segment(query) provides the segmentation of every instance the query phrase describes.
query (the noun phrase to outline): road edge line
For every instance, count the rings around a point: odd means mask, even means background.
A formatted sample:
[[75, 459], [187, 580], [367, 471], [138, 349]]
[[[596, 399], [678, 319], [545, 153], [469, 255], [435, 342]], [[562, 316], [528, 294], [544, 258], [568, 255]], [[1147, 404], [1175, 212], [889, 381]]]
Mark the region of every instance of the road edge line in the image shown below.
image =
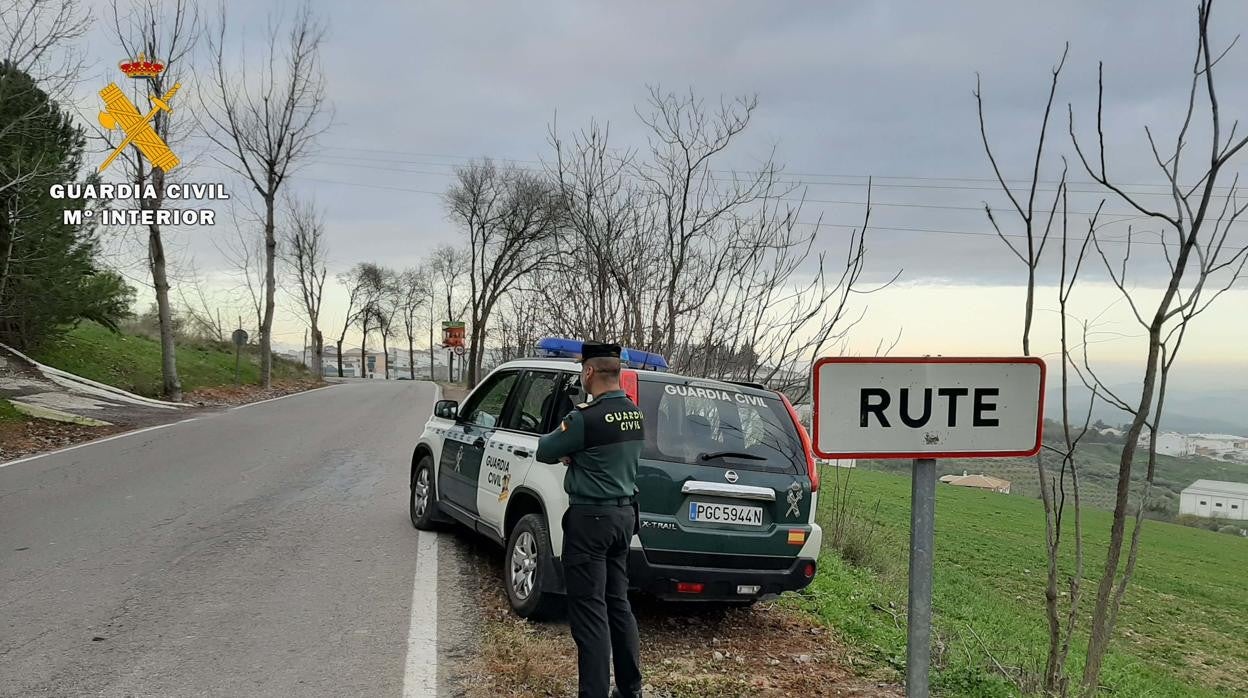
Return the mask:
[[417, 563], [409, 614], [409, 624], [403, 688], [403, 698], [432, 698], [437, 697], [438, 657], [438, 536], [435, 532], [423, 531], [419, 534], [416, 559]]
[[6, 467], [63, 453], [88, 446], [96, 445], [115, 440], [182, 424], [200, 419], [198, 417], [192, 417], [186, 419], [142, 428], [91, 440], [54, 450], [0, 463], [0, 468]]
[[234, 406], [228, 409], [234, 411], [254, 406], [268, 403], [292, 397], [303, 395], [322, 390], [334, 387], [341, 384], [331, 383], [306, 390], [294, 392], [276, 397]]

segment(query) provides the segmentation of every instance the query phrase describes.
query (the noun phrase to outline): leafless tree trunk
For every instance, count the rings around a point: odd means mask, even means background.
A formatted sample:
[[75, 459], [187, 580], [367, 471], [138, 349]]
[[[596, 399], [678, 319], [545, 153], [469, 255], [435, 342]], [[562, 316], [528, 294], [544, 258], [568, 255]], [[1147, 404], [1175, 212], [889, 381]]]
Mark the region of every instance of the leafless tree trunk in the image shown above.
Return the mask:
[[348, 302], [341, 331], [336, 343], [337, 374], [339, 378], [344, 377], [343, 364], [343, 354], [346, 335], [350, 328], [356, 324], [360, 313], [365, 312], [361, 307], [365, 304], [367, 281], [363, 264], [358, 264], [347, 272], [337, 275], [338, 282], [347, 289], [348, 297]]
[[[1173, 364], [1188, 324], [1242, 278], [1248, 248], [1227, 239], [1232, 225], [1246, 209], [1237, 204], [1237, 177], [1226, 196], [1216, 195], [1218, 179], [1224, 169], [1248, 142], [1248, 137], [1236, 138], [1234, 126], [1224, 134], [1213, 70], [1229, 49], [1215, 55], [1209, 39], [1211, 0], [1200, 1], [1197, 10], [1198, 38], [1184, 118], [1170, 155], [1164, 156], [1151, 129], [1145, 128], [1150, 150], [1169, 187], [1173, 211], [1148, 206], [1118, 185], [1108, 172], [1102, 118], [1103, 96], [1103, 68], [1098, 72], [1097, 151], [1090, 160], [1077, 138], [1072, 106], [1069, 111], [1070, 133], [1081, 162], [1088, 174], [1122, 201], [1163, 228], [1159, 246], [1170, 274], [1157, 306], [1145, 309], [1130, 292], [1127, 281], [1134, 231], [1128, 228], [1125, 254], [1112, 261], [1094, 230], [1091, 239], [1110, 277], [1148, 337], [1148, 350], [1139, 397], [1128, 401], [1110, 390], [1085, 360], [1086, 381], [1132, 417], [1120, 457], [1114, 511], [1105, 566], [1098, 585], [1082, 682], [1082, 692], [1089, 696], [1097, 690], [1102, 663], [1113, 633], [1117, 612], [1134, 571], [1143, 519], [1142, 514], [1152, 482], [1152, 467], [1148, 471], [1135, 515], [1135, 522], [1124, 568], [1123, 561], [1126, 522], [1129, 515], [1132, 468], [1143, 430], [1159, 431], [1169, 367]], [[1189, 145], [1188, 132], [1202, 101], [1207, 109], [1211, 137], [1207, 154], [1192, 185], [1181, 168], [1181, 157]], [[1155, 455], [1155, 438], [1150, 438], [1147, 448], [1151, 465]]]
[[[468, 272], [469, 258], [467, 251], [462, 248], [445, 245], [441, 245], [433, 250], [428, 259], [428, 265], [431, 278], [431, 294], [438, 296], [437, 300], [445, 299], [443, 307], [446, 321], [462, 321], [466, 310], [466, 305], [462, 300], [462, 291], [460, 287], [460, 279]], [[448, 380], [454, 380], [454, 354], [448, 355]], [[431, 318], [430, 336], [431, 372], [432, 368], [433, 343], [436, 329]], [[432, 304], [430, 310], [432, 316], [433, 310]]]
[[306, 4], [297, 12], [283, 40], [280, 21], [269, 23], [267, 59], [259, 70], [249, 74], [245, 62], [236, 77], [227, 66], [226, 15], [223, 5], [217, 30], [208, 40], [215, 60], [213, 103], [202, 111], [207, 117], [209, 138], [229, 154], [221, 163], [250, 183], [264, 205], [264, 312], [260, 330], [261, 380], [265, 387], [271, 386], [272, 328], [276, 292], [275, 261], [277, 252], [276, 208], [280, 191], [292, 168], [309, 155], [318, 136], [327, 128], [327, 99], [319, 55], [325, 29]]
[[313, 351], [313, 363], [318, 379], [323, 373], [324, 344], [319, 322], [327, 272], [326, 259], [328, 255], [323, 216], [311, 202], [292, 199], [287, 202], [289, 226], [284, 246], [286, 261], [298, 287], [299, 298], [309, 324]]
[[[408, 343], [409, 377], [415, 381], [415, 338], [419, 325], [418, 312], [430, 302], [430, 284], [423, 268], [410, 268], [403, 271], [399, 279], [400, 311], [403, 323], [404, 333]], [[430, 380], [434, 380], [432, 362], [430, 368]], [[432, 335], [430, 341], [430, 350], [432, 353]], [[432, 327], [432, 316], [430, 322]]]
[[488, 161], [472, 164], [457, 171], [457, 181], [445, 197], [452, 217], [464, 228], [469, 240], [470, 325], [466, 382], [473, 387], [479, 379], [489, 320], [498, 303], [518, 282], [544, 267], [553, 259], [552, 247], [546, 244], [562, 223], [563, 218], [558, 195], [544, 178], [516, 169], [500, 170]]
[[[136, 103], [141, 104], [148, 92], [155, 97], [163, 97], [193, 70], [187, 66], [194, 53], [199, 34], [199, 15], [194, 0], [176, 0], [172, 3], [153, 0], [135, 0], [128, 15], [123, 16], [118, 0], [112, 0], [111, 11], [114, 34], [129, 57], [144, 56], [162, 61], [166, 67], [159, 75], [136, 81]], [[176, 367], [176, 352], [166, 248], [159, 223], [147, 225], [147, 247], [149, 267], [159, 315], [162, 362], [162, 385], [164, 394], [174, 401], [181, 399], [181, 386]], [[129, 181], [139, 184], [153, 184], [156, 197], [140, 201], [141, 208], [155, 210], [163, 209], [165, 186], [170, 174], [146, 161], [132, 144], [122, 161]], [[175, 143], [185, 135], [185, 129], [179, 128], [175, 120], [176, 110], [157, 110], [151, 126], [165, 143]], [[111, 149], [122, 135], [97, 128], [100, 137]]]

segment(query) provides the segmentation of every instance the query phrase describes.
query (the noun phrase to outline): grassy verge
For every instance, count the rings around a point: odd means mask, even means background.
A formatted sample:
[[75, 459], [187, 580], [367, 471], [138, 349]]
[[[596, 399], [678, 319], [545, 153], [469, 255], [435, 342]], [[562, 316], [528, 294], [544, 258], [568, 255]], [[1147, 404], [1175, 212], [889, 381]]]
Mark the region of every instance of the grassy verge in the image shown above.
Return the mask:
[[16, 424], [27, 420], [27, 417], [16, 409], [9, 401], [0, 398], [0, 425], [7, 424]]
[[[944, 486], [938, 488], [934, 593], [934, 619], [936, 636], [934, 686], [944, 695], [996, 696], [1036, 690], [1031, 680], [1043, 666], [1047, 634], [1042, 612], [1045, 568], [1043, 518], [1039, 501]], [[1248, 691], [1248, 638], [1242, 626], [1248, 615], [1248, 588], [1243, 583], [1242, 570], [1248, 568], [1248, 540], [1159, 522], [1148, 522], [1142, 535], [1139, 565], [1121, 612], [1113, 647], [1102, 674], [1102, 684], [1111, 694], [1138, 696], [1187, 696], [1242, 695]], [[858, 510], [885, 530], [874, 571], [846, 564], [829, 549], [814, 584], [795, 601], [824, 620], [871, 662], [904, 670], [905, 642], [905, 572], [909, 514], [909, 478], [893, 474], [859, 471], [852, 475], [851, 497], [860, 504]], [[1085, 631], [1107, 540], [1110, 514], [1085, 509], [1086, 571], [1082, 624]], [[1079, 671], [1085, 640], [1081, 637], [1072, 651], [1072, 671]], [[821, 516], [826, 522], [830, 516], [831, 497], [821, 501]], [[1062, 560], [1063, 576], [1073, 570], [1073, 554]], [[1068, 516], [1066, 536], [1073, 539], [1073, 523]], [[998, 665], [1013, 676], [1005, 679]]]
[[[147, 337], [114, 333], [94, 323], [84, 323], [69, 332], [54, 345], [43, 348], [33, 354], [38, 361], [75, 374], [145, 396], [160, 397], [162, 390], [160, 343]], [[182, 343], [177, 348], [177, 368], [184, 392], [199, 388], [234, 384], [235, 349], [230, 345], [210, 343]], [[259, 382], [259, 353], [255, 346], [244, 347], [239, 372], [243, 384]], [[300, 363], [273, 357], [273, 379], [280, 380], [310, 377], [309, 373]]]

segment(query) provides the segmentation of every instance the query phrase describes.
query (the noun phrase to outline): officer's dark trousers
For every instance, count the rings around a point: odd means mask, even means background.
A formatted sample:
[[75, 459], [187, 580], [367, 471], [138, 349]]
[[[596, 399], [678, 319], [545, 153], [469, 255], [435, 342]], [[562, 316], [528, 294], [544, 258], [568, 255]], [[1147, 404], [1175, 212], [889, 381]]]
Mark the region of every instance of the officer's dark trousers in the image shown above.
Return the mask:
[[616, 686], [624, 697], [641, 695], [642, 683], [637, 625], [628, 598], [627, 565], [630, 541], [634, 531], [635, 515], [632, 506], [599, 506], [571, 505], [563, 519], [564, 536], [562, 562], [565, 570], [569, 619], [573, 638], [578, 646], [579, 692], [580, 698], [606, 698], [610, 690], [610, 670], [614, 659]]

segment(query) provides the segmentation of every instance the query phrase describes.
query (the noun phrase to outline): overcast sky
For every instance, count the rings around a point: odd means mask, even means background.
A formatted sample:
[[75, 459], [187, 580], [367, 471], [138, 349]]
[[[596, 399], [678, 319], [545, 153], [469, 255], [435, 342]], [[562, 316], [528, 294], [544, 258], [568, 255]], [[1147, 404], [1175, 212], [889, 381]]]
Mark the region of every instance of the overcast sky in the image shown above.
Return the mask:
[[[330, 29], [322, 58], [336, 118], [292, 186], [325, 209], [335, 271], [365, 259], [399, 267], [415, 264], [433, 244], [458, 240], [439, 199], [455, 166], [483, 155], [535, 167], [550, 154], [545, 131], [557, 112], [561, 130], [578, 128], [593, 118], [609, 123], [616, 146], [645, 147], [645, 133], [633, 109], [645, 102], [647, 84], [696, 93], [709, 99], [755, 93], [761, 100], [752, 124], [718, 167], [749, 169], [771, 150], [809, 199], [800, 219], [850, 227], [860, 222], [868, 175], [876, 181], [868, 264], [875, 279], [903, 270], [902, 284], [870, 299], [869, 316], [854, 337], [857, 351], [869, 352], [880, 338], [903, 332], [899, 353], [1017, 353], [1023, 268], [991, 233], [981, 205], [1005, 205], [980, 143], [973, 94], [977, 70], [982, 77], [990, 136], [1008, 178], [1027, 177], [1052, 66], [1071, 42], [1050, 132], [1052, 150], [1041, 177], [1055, 179], [1064, 154], [1071, 160], [1072, 221], [1083, 221], [1103, 196], [1079, 167], [1067, 133], [1066, 104], [1073, 103], [1078, 131], [1093, 148], [1097, 60], [1105, 61], [1105, 122], [1112, 173], [1151, 202], [1165, 201], [1143, 132], [1146, 123], [1171, 144], [1185, 105], [1195, 43], [1194, 2], [914, 2], [369, 2], [313, 2]], [[1248, 368], [1248, 293], [1227, 295], [1190, 338], [1192, 365]], [[1140, 351], [1139, 333], [1112, 291], [1091, 277], [1077, 309], [1105, 334], [1097, 350], [1108, 360], [1124, 360]], [[1224, 119], [1248, 115], [1248, 46], [1239, 46], [1219, 67]], [[122, 57], [104, 20], [91, 32], [90, 51], [100, 76], [86, 81], [80, 109], [93, 118], [93, 89], [117, 78], [114, 63]], [[224, 266], [209, 238], [228, 236], [228, 226], [176, 232], [176, 249], [207, 273]], [[266, 17], [294, 6], [230, 0], [231, 21], [257, 51]], [[1215, 9], [1215, 43], [1223, 47], [1248, 18], [1248, 5], [1222, 1]], [[1141, 245], [1136, 286], [1158, 285], [1159, 248]], [[210, 181], [224, 178], [208, 153], [181, 174], [185, 180]], [[303, 328], [291, 313], [280, 319], [278, 340], [297, 345]], [[821, 228], [823, 247], [838, 250], [849, 228]], [[1110, 196], [1104, 211], [1123, 215], [1129, 207]], [[341, 315], [341, 298], [333, 295], [327, 316]], [[1015, 233], [1019, 224], [1002, 208], [1002, 222]], [[1194, 140], [1203, 157], [1207, 133], [1201, 128]]]

